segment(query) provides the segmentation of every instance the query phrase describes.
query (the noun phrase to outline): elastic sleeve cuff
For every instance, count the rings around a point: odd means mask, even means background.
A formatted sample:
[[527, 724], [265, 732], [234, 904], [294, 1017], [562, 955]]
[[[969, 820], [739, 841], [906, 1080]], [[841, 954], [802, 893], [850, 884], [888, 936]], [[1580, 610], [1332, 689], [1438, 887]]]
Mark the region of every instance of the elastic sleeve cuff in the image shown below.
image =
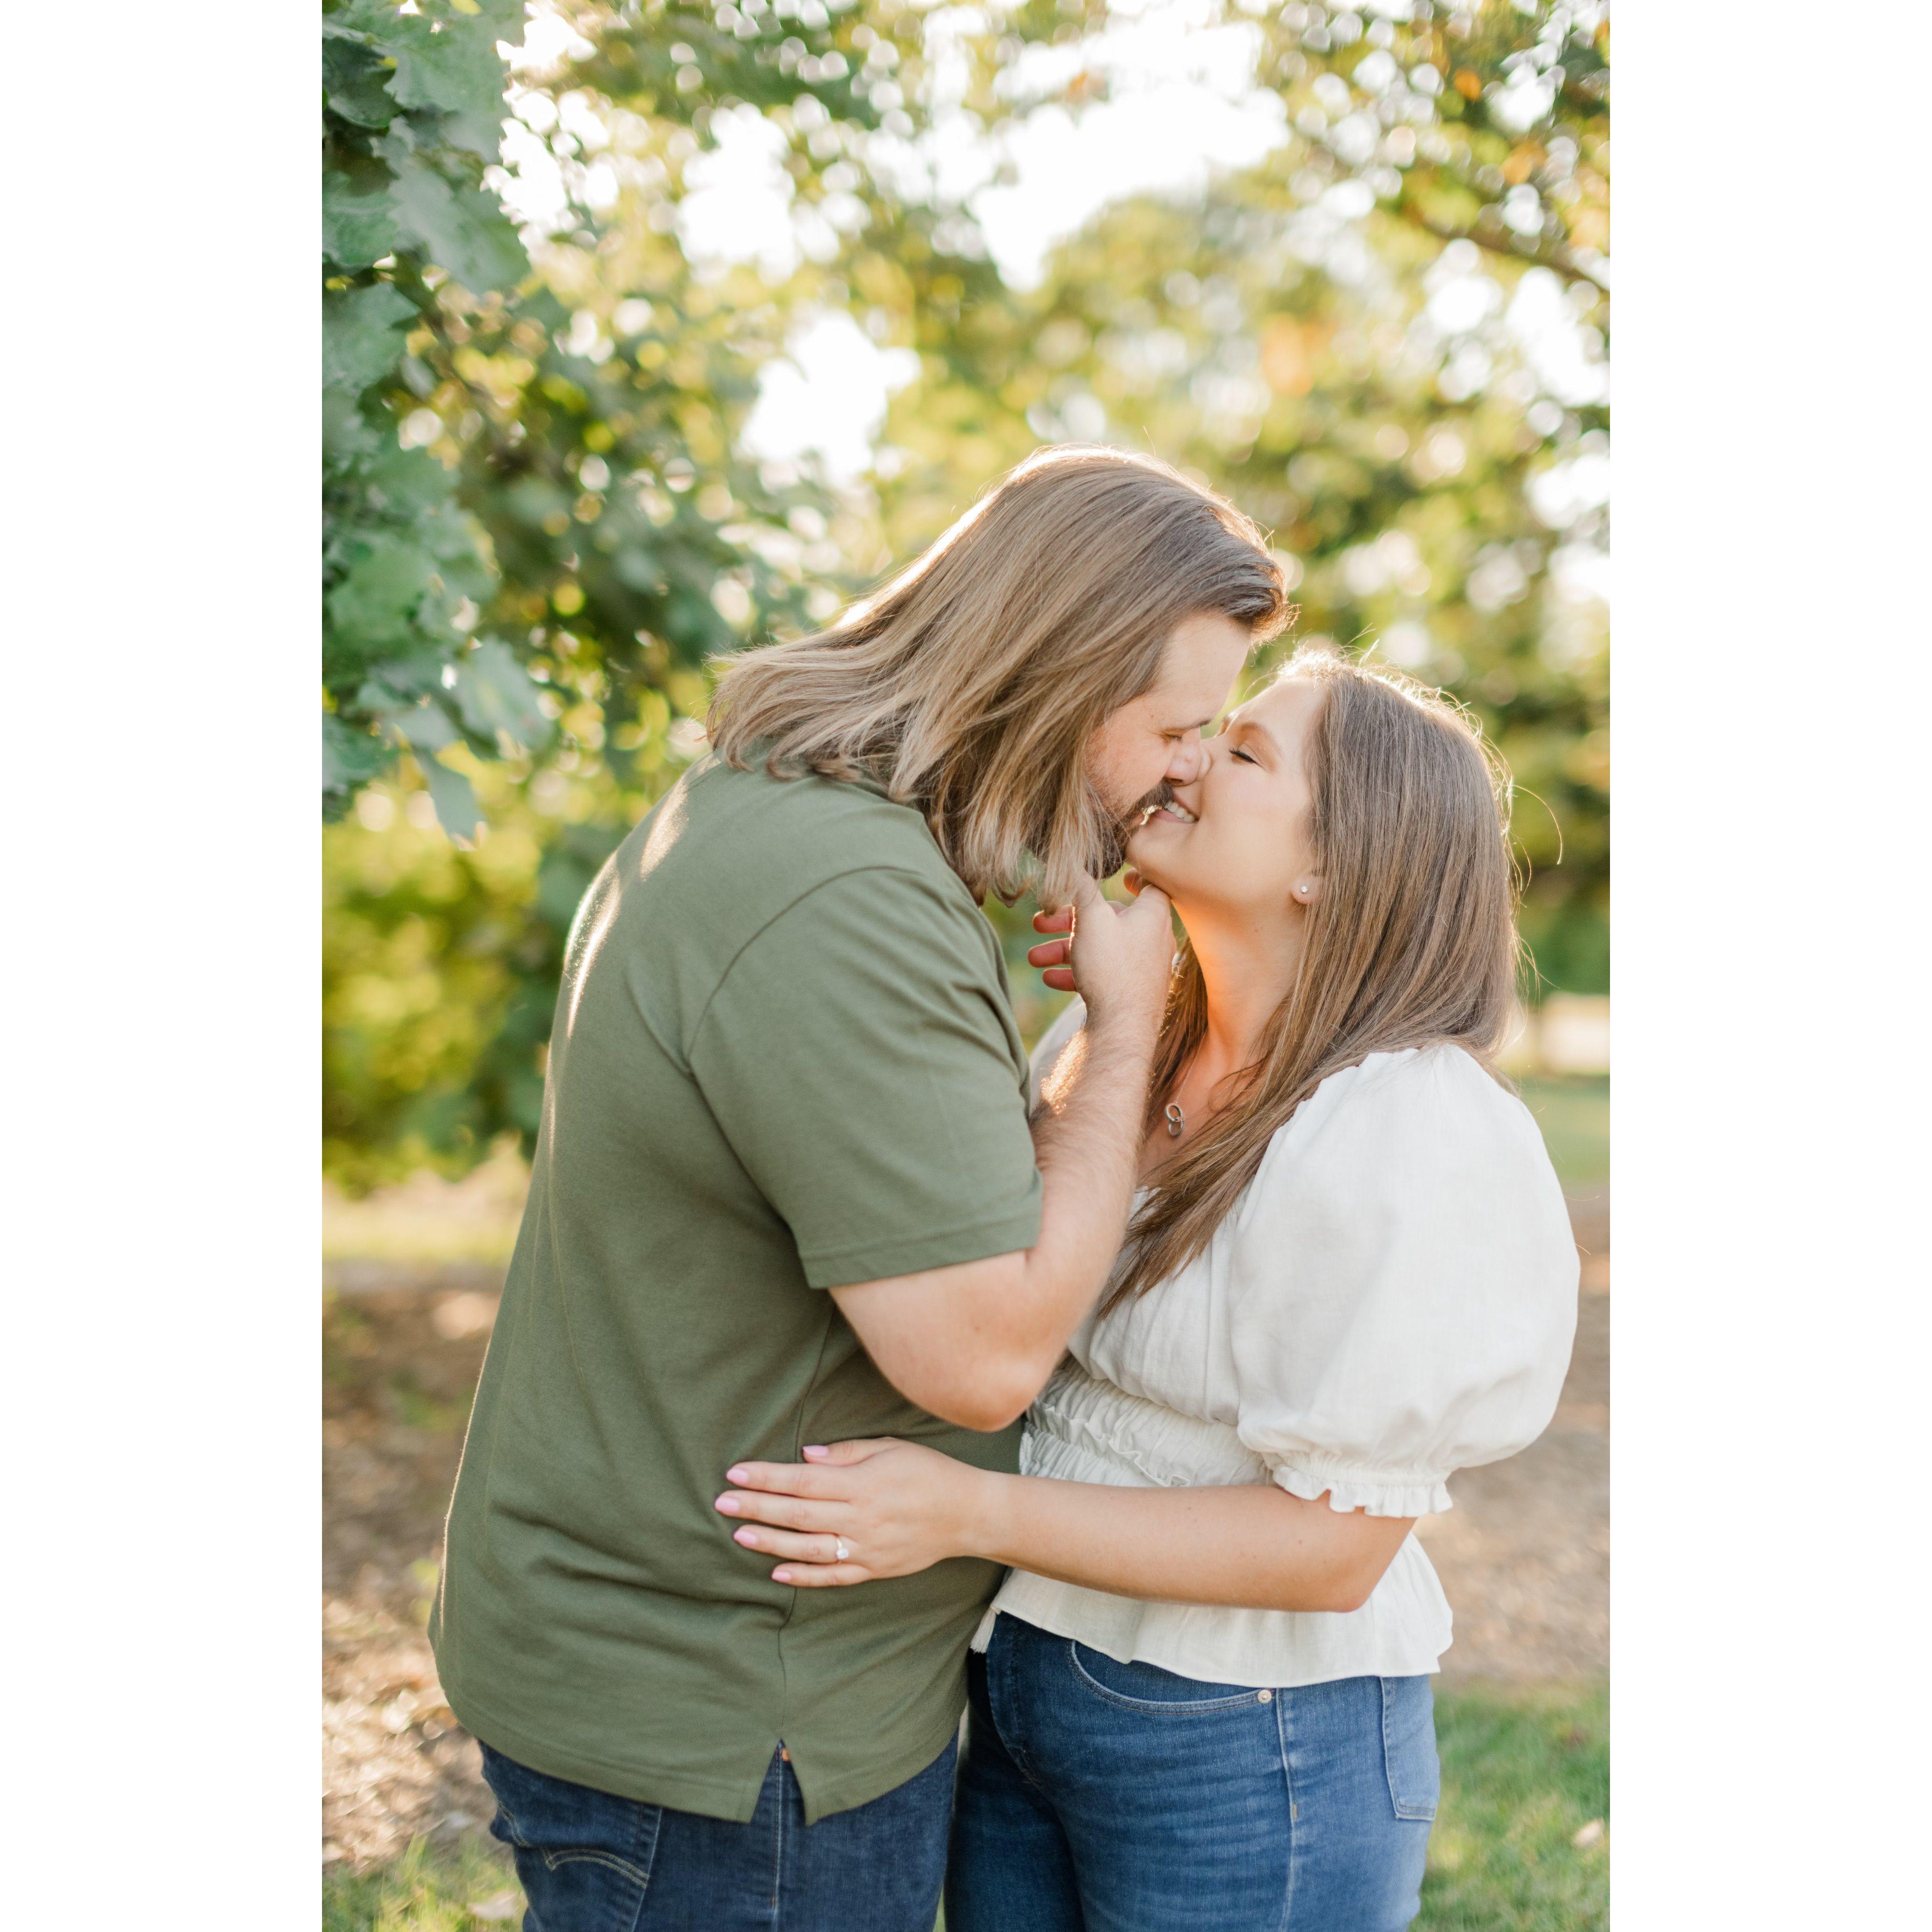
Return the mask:
[[1348, 1464], [1339, 1457], [1304, 1455], [1277, 1462], [1268, 1458], [1271, 1480], [1289, 1493], [1310, 1502], [1328, 1495], [1330, 1508], [1340, 1514], [1361, 1510], [1371, 1516], [1395, 1519], [1442, 1514], [1454, 1507], [1444, 1478], [1427, 1472], [1372, 1469]]

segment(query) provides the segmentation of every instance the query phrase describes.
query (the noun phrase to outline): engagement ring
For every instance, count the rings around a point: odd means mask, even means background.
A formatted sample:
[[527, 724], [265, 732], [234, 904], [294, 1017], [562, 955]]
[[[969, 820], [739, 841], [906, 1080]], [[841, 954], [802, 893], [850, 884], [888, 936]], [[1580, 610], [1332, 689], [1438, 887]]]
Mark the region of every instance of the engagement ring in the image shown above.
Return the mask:
[[848, 1560], [850, 1554], [850, 1549], [844, 1539], [841, 1536], [835, 1538], [836, 1552], [836, 1560], [842, 1564]]

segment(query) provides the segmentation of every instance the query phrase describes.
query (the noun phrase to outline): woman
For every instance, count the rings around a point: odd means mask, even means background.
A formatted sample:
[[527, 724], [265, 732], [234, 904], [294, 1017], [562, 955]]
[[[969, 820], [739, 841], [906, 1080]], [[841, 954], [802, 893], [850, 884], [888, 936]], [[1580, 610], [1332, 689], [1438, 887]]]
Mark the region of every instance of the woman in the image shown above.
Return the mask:
[[[1154, 1076], [1136, 1216], [1110, 1287], [1029, 1415], [1022, 1476], [988, 1475], [912, 1444], [867, 1442], [806, 1450], [806, 1465], [735, 1467], [720, 1510], [746, 1519], [736, 1538], [782, 1558], [776, 1580], [834, 1588], [972, 1554], [1013, 1566], [976, 1641], [946, 1897], [949, 1932], [1385, 1930], [1414, 1918], [1438, 1784], [1429, 1677], [1450, 1639], [1450, 1611], [1412, 1526], [1450, 1504], [1447, 1477], [1522, 1449], [1552, 1415], [1573, 1337], [1577, 1264], [1562, 1196], [1532, 1118], [1489, 1067], [1505, 1027], [1517, 954], [1504, 800], [1478, 738], [1454, 709], [1406, 680], [1306, 650], [1215, 740], [1203, 773], [1147, 818], [1129, 848], [1139, 877], [1169, 893], [1186, 928]], [[1055, 1024], [1035, 1057], [1047, 1107], [1079, 1042], [1077, 1008]], [[1069, 941], [1057, 939], [1031, 956], [1063, 987]]]

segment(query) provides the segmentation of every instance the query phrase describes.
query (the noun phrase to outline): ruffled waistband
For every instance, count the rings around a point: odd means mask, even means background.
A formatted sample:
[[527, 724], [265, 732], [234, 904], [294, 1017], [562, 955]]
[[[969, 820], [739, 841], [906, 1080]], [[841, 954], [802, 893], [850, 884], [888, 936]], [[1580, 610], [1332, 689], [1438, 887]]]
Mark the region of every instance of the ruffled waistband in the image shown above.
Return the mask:
[[1144, 1486], [1214, 1486], [1268, 1482], [1268, 1467], [1244, 1445], [1232, 1425], [1185, 1414], [1100, 1381], [1070, 1361], [1061, 1366], [1029, 1412], [1022, 1461], [1024, 1473], [1064, 1479]]

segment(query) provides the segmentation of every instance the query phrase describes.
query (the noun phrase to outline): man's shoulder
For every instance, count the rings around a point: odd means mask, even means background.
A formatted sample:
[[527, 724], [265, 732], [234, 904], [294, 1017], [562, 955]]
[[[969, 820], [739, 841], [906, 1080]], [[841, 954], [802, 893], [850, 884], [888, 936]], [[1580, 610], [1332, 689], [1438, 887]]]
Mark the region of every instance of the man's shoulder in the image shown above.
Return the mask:
[[578, 918], [596, 941], [572, 948], [586, 974], [617, 975], [627, 991], [596, 1011], [640, 1015], [658, 1036], [683, 1053], [724, 979], [742, 959], [782, 962], [785, 981], [801, 998], [824, 974], [844, 974], [855, 950], [876, 946], [886, 932], [907, 975], [916, 976], [922, 961], [951, 979], [962, 972], [988, 986], [1004, 982], [993, 931], [940, 851], [921, 814], [863, 787], [814, 777], [781, 780], [707, 760], [686, 773], [618, 848]]
[[832, 836], [868, 853], [878, 851], [884, 863], [910, 863], [919, 869], [948, 869], [922, 814], [915, 806], [895, 802], [871, 784], [810, 774], [776, 778], [758, 766], [741, 769], [709, 758], [687, 776], [695, 812], [722, 831], [739, 828], [760, 840], [775, 836], [815, 844]]
[[911, 874], [966, 902], [965, 888], [949, 868], [921, 813], [864, 784], [809, 775], [776, 778], [760, 768], [742, 769], [708, 758], [685, 776], [640, 830], [646, 851], [704, 876], [710, 891], [728, 878], [734, 890], [790, 901], [844, 874], [871, 869]]

